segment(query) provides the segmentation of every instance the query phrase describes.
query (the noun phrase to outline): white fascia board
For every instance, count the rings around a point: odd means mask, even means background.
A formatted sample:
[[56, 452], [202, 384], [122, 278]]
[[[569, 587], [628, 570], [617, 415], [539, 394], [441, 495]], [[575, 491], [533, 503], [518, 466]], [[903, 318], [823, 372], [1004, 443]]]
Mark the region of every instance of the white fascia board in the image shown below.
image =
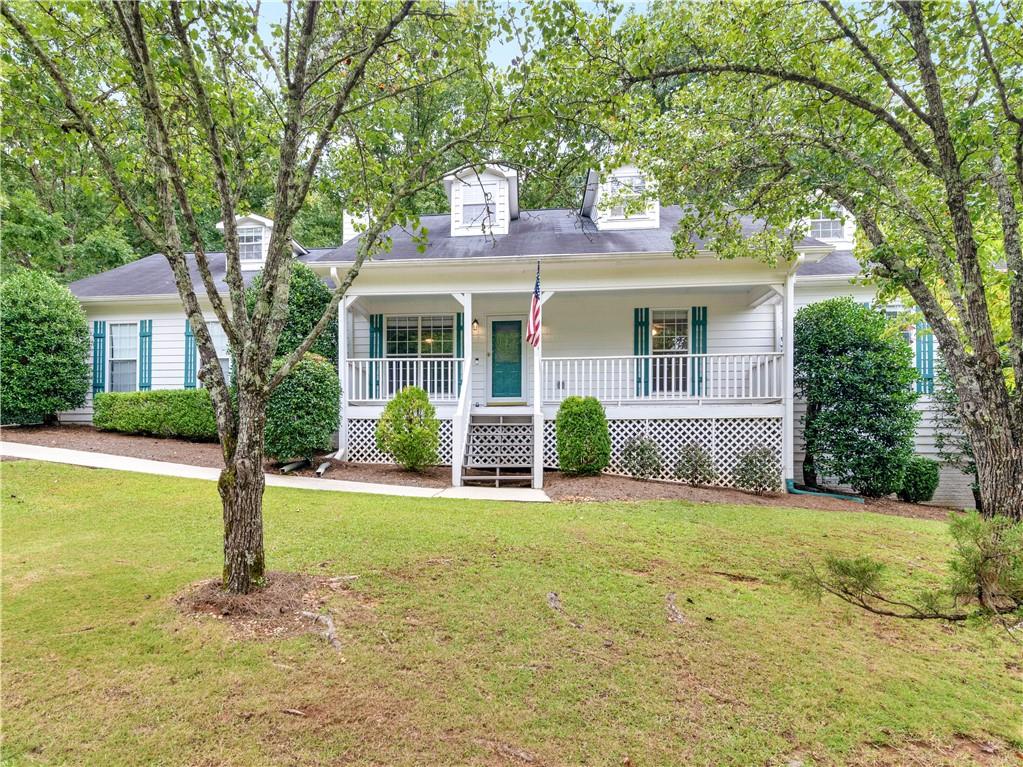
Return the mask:
[[804, 276], [796, 274], [796, 285], [830, 284], [843, 282], [852, 284], [859, 280], [863, 284], [868, 284], [873, 282], [867, 278], [859, 274], [819, 275], [806, 275]]

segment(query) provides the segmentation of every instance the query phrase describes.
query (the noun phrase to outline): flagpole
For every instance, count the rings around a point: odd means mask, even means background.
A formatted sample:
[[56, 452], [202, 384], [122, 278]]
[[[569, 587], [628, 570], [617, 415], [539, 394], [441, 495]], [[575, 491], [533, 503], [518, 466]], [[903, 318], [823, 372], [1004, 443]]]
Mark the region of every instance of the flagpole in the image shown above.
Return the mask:
[[533, 469], [532, 486], [537, 489], [543, 488], [543, 469], [544, 418], [542, 406], [542, 295], [539, 291], [540, 279], [540, 261], [538, 257], [534, 294], [539, 306], [539, 315], [536, 342], [534, 346], [533, 366]]

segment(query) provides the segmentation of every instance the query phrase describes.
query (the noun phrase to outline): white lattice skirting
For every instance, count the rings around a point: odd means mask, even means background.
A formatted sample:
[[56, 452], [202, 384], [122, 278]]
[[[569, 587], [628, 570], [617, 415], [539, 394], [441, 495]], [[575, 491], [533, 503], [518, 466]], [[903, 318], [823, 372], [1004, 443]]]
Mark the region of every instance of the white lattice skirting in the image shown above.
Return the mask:
[[[364, 463], [391, 464], [393, 460], [390, 456], [382, 452], [377, 448], [375, 435], [377, 419], [353, 419], [348, 422], [348, 460], [353, 462]], [[442, 419], [440, 422], [438, 451], [440, 464], [450, 465], [452, 452], [452, 423], [450, 419]]]
[[[662, 472], [656, 479], [674, 480], [673, 473], [680, 447], [695, 443], [706, 450], [713, 459], [719, 475], [715, 486], [735, 486], [733, 472], [740, 455], [751, 448], [768, 447], [775, 451], [780, 466], [783, 444], [782, 419], [770, 417], [750, 418], [635, 419], [620, 419], [608, 420], [612, 446], [609, 474], [626, 474], [620, 458], [623, 446], [635, 437], [646, 436], [657, 442], [661, 452]], [[557, 469], [558, 464], [554, 421], [546, 421], [544, 433], [544, 459], [546, 468]]]

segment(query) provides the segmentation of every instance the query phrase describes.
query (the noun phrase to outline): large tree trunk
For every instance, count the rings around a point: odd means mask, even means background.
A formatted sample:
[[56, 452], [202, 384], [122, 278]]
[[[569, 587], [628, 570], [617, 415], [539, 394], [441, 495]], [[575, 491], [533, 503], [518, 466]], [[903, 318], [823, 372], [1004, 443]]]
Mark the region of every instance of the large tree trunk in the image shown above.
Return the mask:
[[264, 562], [262, 502], [265, 481], [263, 472], [265, 408], [250, 405], [240, 409], [236, 444], [224, 446], [226, 465], [220, 476], [218, 487], [222, 499], [224, 528], [224, 557], [223, 586], [232, 593], [245, 594], [264, 585]]
[[963, 428], [972, 446], [977, 473], [977, 479], [982, 506], [981, 511], [987, 517], [1004, 515], [1018, 521], [1023, 521], [1023, 441], [1016, 432], [1008, 408], [1002, 406], [1000, 392], [995, 385], [977, 385], [976, 387], [958, 386], [958, 407]]

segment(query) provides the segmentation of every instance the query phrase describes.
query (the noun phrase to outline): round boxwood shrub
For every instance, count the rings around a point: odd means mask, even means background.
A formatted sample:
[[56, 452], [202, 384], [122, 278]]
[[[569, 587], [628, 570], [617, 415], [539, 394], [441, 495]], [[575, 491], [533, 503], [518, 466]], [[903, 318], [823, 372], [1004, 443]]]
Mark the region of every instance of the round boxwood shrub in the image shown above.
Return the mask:
[[758, 495], [778, 490], [781, 486], [781, 467], [777, 453], [769, 447], [762, 446], [750, 449], [740, 455], [734, 471], [734, 476], [737, 486]]
[[[331, 363], [319, 355], [306, 354], [271, 394], [266, 408], [265, 451], [270, 458], [280, 461], [302, 458], [311, 459], [315, 454], [331, 449], [333, 435], [338, 426], [338, 410], [340, 390], [337, 372]], [[284, 361], [279, 359], [272, 364], [271, 374], [275, 374]]]
[[657, 443], [648, 436], [640, 436], [630, 440], [623, 446], [621, 454], [621, 461], [628, 474], [635, 478], [646, 480], [660, 474], [662, 465], [660, 449]]
[[718, 477], [718, 473], [711, 455], [702, 446], [693, 443], [682, 446], [679, 450], [679, 457], [674, 468], [674, 474], [675, 478], [689, 485], [708, 485], [714, 482]]
[[438, 463], [439, 425], [435, 410], [426, 392], [420, 387], [405, 387], [387, 404], [377, 425], [376, 440], [379, 449], [392, 456], [397, 464], [410, 471], [418, 471]]
[[[311, 268], [301, 262], [293, 261], [289, 291], [288, 315], [280, 336], [276, 354], [282, 357], [297, 348], [323, 315], [331, 300], [331, 290]], [[337, 322], [329, 322], [312, 346], [310, 352], [322, 356], [336, 366], [338, 362]], [[255, 305], [257, 295], [262, 286], [262, 274], [258, 274], [253, 280], [246, 292], [246, 303], [250, 316]]]
[[69, 291], [44, 273], [17, 268], [4, 276], [0, 289], [0, 414], [4, 423], [36, 423], [51, 418], [56, 413], [84, 406], [90, 381], [89, 355], [89, 333], [85, 313]]
[[914, 456], [907, 462], [905, 475], [902, 486], [898, 493], [899, 498], [905, 501], [915, 503], [922, 503], [932, 499], [939, 483], [939, 462], [920, 456]]
[[596, 475], [608, 466], [610, 460], [611, 442], [604, 408], [595, 397], [570, 396], [561, 403], [555, 420], [557, 452], [560, 470], [568, 474], [581, 475]]

